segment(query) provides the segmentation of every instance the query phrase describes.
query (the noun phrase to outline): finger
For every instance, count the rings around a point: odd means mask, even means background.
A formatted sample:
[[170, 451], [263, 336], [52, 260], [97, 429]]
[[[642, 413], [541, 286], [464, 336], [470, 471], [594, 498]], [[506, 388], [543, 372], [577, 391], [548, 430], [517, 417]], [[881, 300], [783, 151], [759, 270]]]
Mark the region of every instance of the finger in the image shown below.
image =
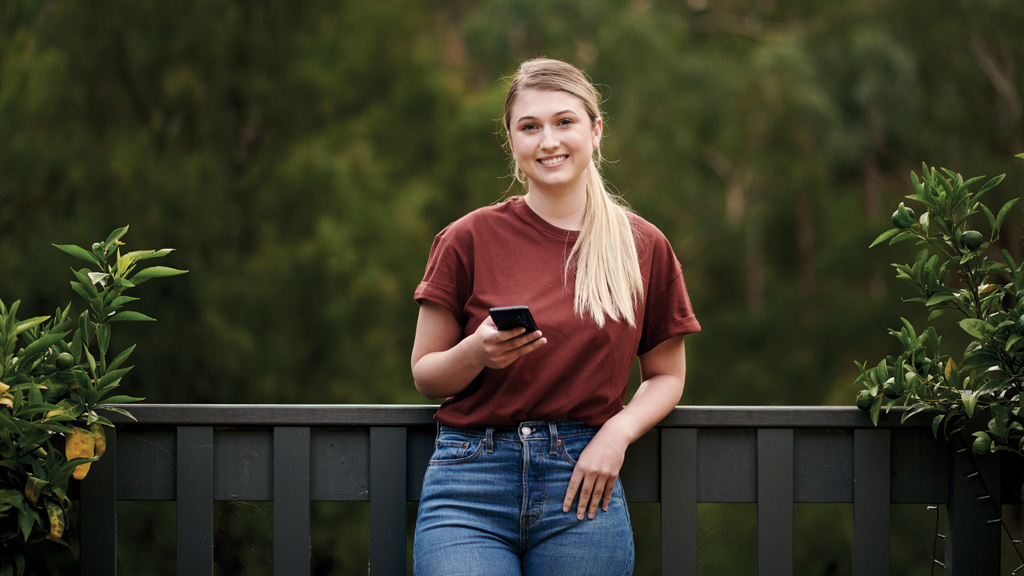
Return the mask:
[[564, 513], [568, 513], [572, 506], [573, 501], [579, 488], [581, 476], [575, 472], [574, 473], [570, 480], [569, 484], [563, 504], [562, 509]]
[[577, 520], [583, 520], [587, 512], [588, 505], [589, 505], [593, 488], [593, 480], [589, 479], [585, 479], [580, 489], [580, 494], [577, 509]]
[[587, 508], [587, 515], [589, 519], [595, 519], [598, 507], [602, 500], [603, 494], [605, 490], [603, 483], [595, 483], [593, 492], [592, 493]]
[[609, 507], [615, 484], [615, 480], [610, 480], [606, 488], [602, 504], [602, 510], [607, 512]]

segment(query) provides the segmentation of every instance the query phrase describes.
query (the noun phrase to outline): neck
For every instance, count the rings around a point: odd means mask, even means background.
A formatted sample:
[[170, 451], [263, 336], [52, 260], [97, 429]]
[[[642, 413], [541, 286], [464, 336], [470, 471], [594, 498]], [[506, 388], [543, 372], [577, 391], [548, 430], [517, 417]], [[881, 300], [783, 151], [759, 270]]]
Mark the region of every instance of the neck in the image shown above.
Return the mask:
[[526, 203], [536, 214], [549, 223], [562, 229], [578, 231], [582, 228], [586, 206], [586, 190], [582, 189], [565, 196], [553, 196], [531, 188], [525, 196]]

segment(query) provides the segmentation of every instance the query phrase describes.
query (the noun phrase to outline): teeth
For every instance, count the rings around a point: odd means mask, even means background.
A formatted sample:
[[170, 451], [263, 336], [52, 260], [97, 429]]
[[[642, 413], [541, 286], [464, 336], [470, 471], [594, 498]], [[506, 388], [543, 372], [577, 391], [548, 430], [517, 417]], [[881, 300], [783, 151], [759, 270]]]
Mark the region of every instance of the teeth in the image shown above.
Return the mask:
[[553, 165], [561, 162], [568, 157], [564, 155], [558, 157], [543, 159], [539, 161], [545, 165]]

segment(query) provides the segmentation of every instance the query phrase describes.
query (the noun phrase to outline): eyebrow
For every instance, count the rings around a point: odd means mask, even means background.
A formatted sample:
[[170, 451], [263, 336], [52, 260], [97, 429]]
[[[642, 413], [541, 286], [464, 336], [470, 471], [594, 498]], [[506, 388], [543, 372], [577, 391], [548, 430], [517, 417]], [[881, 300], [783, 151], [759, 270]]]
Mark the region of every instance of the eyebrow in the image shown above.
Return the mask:
[[[570, 109], [566, 109], [552, 114], [553, 117], [562, 116], [568, 114], [575, 116], [580, 116], [574, 110]], [[534, 121], [539, 119], [534, 116], [523, 116], [518, 119], [515, 124], [517, 125], [525, 121]]]

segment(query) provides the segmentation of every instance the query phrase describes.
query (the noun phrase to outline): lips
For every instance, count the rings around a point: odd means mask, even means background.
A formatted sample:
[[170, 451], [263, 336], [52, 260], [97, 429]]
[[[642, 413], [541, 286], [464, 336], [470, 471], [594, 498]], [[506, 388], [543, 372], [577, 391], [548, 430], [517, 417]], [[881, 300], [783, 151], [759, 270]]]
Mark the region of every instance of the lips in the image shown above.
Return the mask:
[[540, 159], [538, 161], [543, 165], [547, 166], [551, 166], [559, 164], [567, 159], [569, 157], [566, 155], [557, 156]]

